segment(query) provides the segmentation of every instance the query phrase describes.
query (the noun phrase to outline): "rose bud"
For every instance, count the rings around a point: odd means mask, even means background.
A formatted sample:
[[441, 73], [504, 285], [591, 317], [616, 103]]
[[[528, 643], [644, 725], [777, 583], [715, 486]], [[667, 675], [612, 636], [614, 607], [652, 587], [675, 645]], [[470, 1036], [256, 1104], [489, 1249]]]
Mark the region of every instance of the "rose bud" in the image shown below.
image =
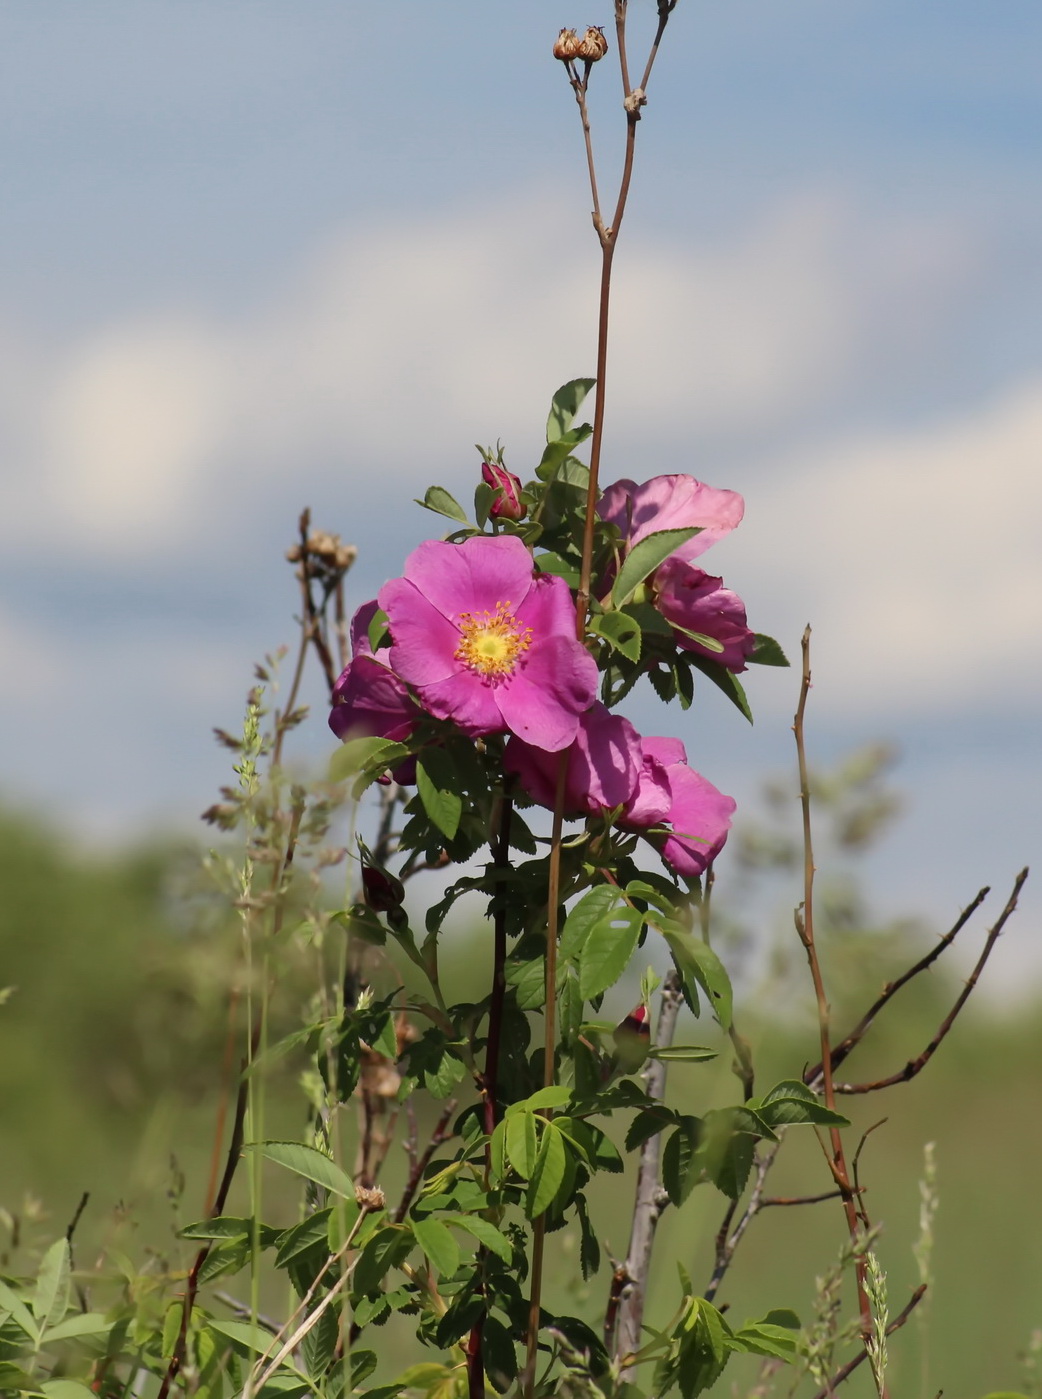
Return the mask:
[[521, 485], [520, 479], [499, 463], [482, 462], [482, 477], [485, 482], [496, 489], [497, 493], [489, 512], [492, 517], [517, 521], [523, 518], [526, 513], [526, 508], [520, 499]]
[[378, 913], [389, 913], [400, 908], [403, 902], [405, 893], [403, 883], [375, 865], [365, 864], [362, 869], [362, 879], [365, 901], [368, 907]]
[[650, 1048], [650, 1021], [647, 1006], [640, 1002], [620, 1023], [613, 1032], [618, 1071], [626, 1074], [635, 1072], [647, 1059]]
[[577, 56], [587, 62], [592, 63], [598, 61], [608, 52], [608, 42], [601, 28], [590, 27], [585, 32], [577, 47]]
[[579, 39], [575, 30], [563, 28], [560, 32], [558, 38], [553, 47], [553, 54], [555, 58], [565, 62], [571, 61], [577, 56], [579, 48]]

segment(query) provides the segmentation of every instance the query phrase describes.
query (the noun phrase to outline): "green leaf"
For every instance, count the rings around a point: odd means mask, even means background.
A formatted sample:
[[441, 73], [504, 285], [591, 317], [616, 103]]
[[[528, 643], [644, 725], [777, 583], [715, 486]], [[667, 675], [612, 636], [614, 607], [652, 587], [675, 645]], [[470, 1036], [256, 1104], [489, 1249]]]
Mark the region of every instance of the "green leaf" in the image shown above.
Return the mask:
[[427, 509], [464, 524], [469, 523], [468, 518], [462, 507], [447, 490], [439, 486], [431, 486], [427, 490], [423, 499], [415, 502]]
[[0, 1308], [8, 1312], [17, 1325], [37, 1344], [40, 1332], [37, 1324], [28, 1308], [6, 1283], [0, 1280]]
[[329, 1228], [333, 1213], [332, 1208], [325, 1208], [308, 1216], [279, 1234], [276, 1243], [276, 1266], [280, 1269], [313, 1249], [321, 1249], [324, 1254], [329, 1254]]
[[40, 1388], [42, 1393], [49, 1399], [97, 1399], [95, 1392], [86, 1384], [77, 1380], [63, 1377], [46, 1381]]
[[496, 1125], [490, 1140], [491, 1169], [494, 1179], [501, 1182], [505, 1179], [508, 1166], [506, 1152], [506, 1123], [504, 1118]]
[[6, 1395], [9, 1391], [26, 1391], [39, 1392], [39, 1381], [13, 1363], [5, 1361], [0, 1361], [0, 1391]]
[[849, 1119], [826, 1107], [807, 1085], [797, 1080], [788, 1080], [775, 1085], [766, 1095], [748, 1105], [756, 1111], [759, 1117], [773, 1127], [806, 1124], [844, 1127], [849, 1125]]
[[517, 1005], [523, 1011], [539, 1009], [545, 1002], [545, 958], [541, 956], [522, 962], [509, 961], [506, 968], [506, 978], [507, 984], [514, 987]]
[[68, 1308], [71, 1276], [70, 1247], [67, 1238], [61, 1238], [47, 1249], [40, 1263], [32, 1306], [33, 1314], [41, 1330], [63, 1318]]
[[411, 1226], [416, 1239], [422, 1251], [434, 1265], [442, 1278], [451, 1277], [459, 1267], [460, 1259], [459, 1246], [447, 1227], [437, 1219], [411, 1219]]
[[247, 1321], [218, 1320], [210, 1318], [208, 1322], [210, 1329], [232, 1341], [237, 1348], [257, 1355], [273, 1355], [279, 1348], [279, 1343], [274, 1334], [260, 1326]]
[[104, 1314], [91, 1312], [73, 1314], [45, 1331], [41, 1344], [45, 1345], [55, 1341], [78, 1337], [104, 1335], [111, 1331], [113, 1324]]
[[678, 1121], [678, 1113], [660, 1104], [656, 1104], [636, 1114], [631, 1122], [625, 1140], [626, 1151], [632, 1151], [663, 1130]]
[[798, 1354], [798, 1335], [791, 1330], [763, 1322], [748, 1323], [735, 1333], [733, 1340], [747, 1353], [769, 1356], [789, 1361], [795, 1360]]
[[778, 642], [772, 638], [763, 634], [755, 633], [755, 647], [747, 659], [749, 663], [782, 667], [786, 667], [790, 664]]
[[377, 1230], [364, 1246], [359, 1255], [352, 1280], [354, 1292], [362, 1295], [376, 1291], [389, 1270], [403, 1262], [413, 1248], [416, 1241], [411, 1230], [402, 1225], [387, 1225]]
[[660, 1048], [654, 1048], [649, 1051], [649, 1057], [667, 1062], [702, 1062], [717, 1058], [717, 1051], [703, 1046], [673, 1046]]
[[474, 499], [475, 521], [480, 529], [484, 529], [489, 518], [492, 506], [499, 492], [497, 488], [482, 480], [478, 484], [475, 490]]
[[602, 614], [591, 616], [588, 623], [589, 630], [607, 640], [612, 647], [634, 663], [640, 660], [642, 640], [642, 633], [639, 624], [631, 617], [620, 611], [611, 611]]
[[690, 663], [717, 686], [740, 711], [749, 722], [753, 723], [753, 715], [744, 688], [735, 674], [718, 663], [692, 653], [687, 653], [687, 658]]
[[428, 1391], [437, 1384], [454, 1379], [454, 1372], [446, 1366], [433, 1362], [421, 1362], [408, 1368], [399, 1378], [399, 1385], [404, 1388], [413, 1388]]
[[564, 557], [559, 554], [551, 552], [544, 552], [535, 557], [536, 567], [542, 572], [561, 577], [573, 588], [578, 588], [580, 576], [580, 564], [573, 559]]
[[661, 929], [672, 953], [677, 970], [686, 981], [694, 980], [704, 991], [723, 1029], [730, 1028], [732, 1013], [732, 989], [726, 970], [716, 953], [703, 941], [677, 925], [666, 923]]
[[251, 1235], [253, 1230], [253, 1218], [243, 1217], [219, 1216], [182, 1226], [179, 1232], [180, 1237], [188, 1239], [216, 1240], [237, 1238]]
[[635, 950], [643, 921], [642, 915], [636, 910], [620, 907], [601, 919], [590, 931], [583, 946], [579, 964], [579, 987], [581, 995], [588, 1000], [597, 996], [614, 984], [623, 973]]
[[701, 1134], [701, 1123], [698, 1118], [686, 1115], [681, 1118], [677, 1129], [667, 1141], [662, 1153], [662, 1180], [671, 1201], [676, 1206], [681, 1205], [691, 1192], [700, 1174], [700, 1167], [696, 1157]]
[[[536, 469], [536, 474], [541, 481], [548, 482], [553, 481], [555, 477], [559, 477], [571, 458], [571, 451], [591, 435], [592, 429], [589, 424], [583, 424], [577, 428], [571, 428], [553, 443], [548, 444]], [[584, 465], [576, 460], [575, 465], [579, 467]]]
[[567, 1153], [561, 1133], [551, 1121], [544, 1128], [537, 1158], [530, 1179], [525, 1204], [525, 1211], [530, 1219], [534, 1219], [544, 1212], [554, 1200], [565, 1178], [567, 1161]]
[[537, 1130], [534, 1115], [528, 1112], [523, 1112], [505, 1118], [505, 1133], [506, 1155], [512, 1166], [523, 1179], [530, 1180], [535, 1170], [538, 1154]]
[[244, 1150], [256, 1150], [267, 1159], [290, 1170], [303, 1177], [354, 1203], [355, 1199], [355, 1186], [350, 1177], [327, 1156], [316, 1149], [298, 1142], [284, 1141], [269, 1141], [247, 1145]]
[[554, 394], [547, 422], [546, 436], [548, 444], [559, 441], [571, 427], [586, 397], [595, 386], [596, 379], [578, 378], [564, 385]]
[[407, 745], [376, 737], [360, 737], [341, 744], [331, 757], [328, 771], [329, 781], [337, 783], [346, 781], [353, 777], [358, 778], [352, 789], [352, 795], [356, 797], [385, 770], [395, 766], [410, 754]]
[[572, 1090], [566, 1085], [553, 1084], [543, 1087], [525, 1099], [512, 1104], [507, 1107], [505, 1115], [508, 1118], [519, 1113], [531, 1113], [548, 1109], [552, 1110], [564, 1107], [572, 1099]]
[[161, 1337], [161, 1355], [165, 1357], [172, 1356], [182, 1327], [184, 1310], [182, 1301], [178, 1300], [169, 1304], [165, 1313]]
[[574, 958], [579, 955], [589, 933], [609, 911], [618, 906], [621, 902], [618, 890], [609, 884], [600, 884], [585, 894], [568, 914], [562, 929], [559, 950], [561, 959]]
[[424, 751], [417, 759], [417, 783], [419, 794], [425, 810], [432, 823], [451, 841], [457, 833], [462, 812], [462, 798], [453, 788], [455, 777], [455, 769], [450, 757], [444, 750], [431, 748]]
[[452, 1212], [442, 1216], [444, 1221], [464, 1230], [469, 1233], [490, 1252], [494, 1253], [505, 1262], [510, 1263], [513, 1257], [513, 1251], [509, 1241], [492, 1222], [480, 1215], [468, 1215]]
[[643, 580], [667, 558], [685, 543], [699, 533], [701, 528], [692, 528], [658, 531], [648, 535], [629, 550], [622, 564], [612, 590], [612, 599], [615, 606], [620, 607]]
[[580, 1193], [575, 1197], [575, 1204], [580, 1226], [580, 1265], [583, 1278], [585, 1282], [600, 1269], [601, 1253], [599, 1242], [590, 1222], [585, 1196]]

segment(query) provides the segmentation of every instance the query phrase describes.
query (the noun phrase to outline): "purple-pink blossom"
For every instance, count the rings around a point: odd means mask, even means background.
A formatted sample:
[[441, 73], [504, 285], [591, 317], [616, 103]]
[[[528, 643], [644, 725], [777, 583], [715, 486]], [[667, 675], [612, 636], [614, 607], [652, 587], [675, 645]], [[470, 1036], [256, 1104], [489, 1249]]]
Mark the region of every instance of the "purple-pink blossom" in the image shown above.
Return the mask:
[[[674, 628], [677, 644], [682, 648], [706, 656], [734, 672], [744, 671], [748, 657], [755, 647], [755, 634], [748, 628], [745, 607], [739, 596], [723, 586], [722, 580], [672, 555], [655, 571], [653, 583], [655, 606]], [[711, 638], [720, 644], [720, 650], [704, 645], [689, 633], [694, 633]]]
[[427, 540], [407, 558], [403, 577], [385, 584], [377, 600], [387, 615], [392, 644], [387, 658], [396, 675], [415, 689], [424, 708], [436, 717], [448, 719], [472, 737], [508, 731], [548, 751], [560, 751], [575, 739], [580, 716], [595, 699], [598, 675], [593, 658], [576, 637], [574, 604], [567, 584], [558, 577], [534, 574], [531, 557], [519, 537], [471, 536], [459, 544]]
[[[346, 742], [356, 738], [375, 737], [401, 742], [408, 742], [418, 721], [424, 716], [399, 677], [372, 656], [362, 653], [352, 660], [338, 678], [333, 693], [333, 703], [329, 717], [329, 726], [339, 739]], [[403, 784], [415, 781], [415, 760], [407, 759], [393, 770], [393, 779]]]
[[[575, 740], [567, 750], [563, 815], [570, 816], [593, 814], [623, 806], [633, 795], [641, 770], [641, 741], [636, 729], [623, 716], [612, 714], [601, 702], [596, 702], [581, 716]], [[525, 791], [539, 804], [553, 809], [561, 757], [512, 736], [504, 752], [504, 769], [518, 778]]]
[[628, 479], [615, 482], [604, 491], [597, 508], [601, 519], [618, 526], [625, 550], [629, 549], [650, 534], [665, 530], [697, 527], [701, 531], [678, 548], [672, 557], [688, 561], [698, 556], [739, 524], [744, 514], [744, 500], [738, 492], [710, 487], [687, 474], [660, 475], [640, 484]]
[[[724, 846], [736, 805], [734, 799], [722, 793], [711, 783], [687, 764], [685, 747], [679, 740], [664, 737], [642, 739], [645, 768], [629, 812], [623, 814], [620, 825], [644, 831], [674, 871], [688, 877], [699, 877]], [[641, 785], [652, 782], [657, 795], [663, 775], [668, 783], [671, 803], [665, 815], [652, 823], [646, 820], [647, 811], [641, 812]]]

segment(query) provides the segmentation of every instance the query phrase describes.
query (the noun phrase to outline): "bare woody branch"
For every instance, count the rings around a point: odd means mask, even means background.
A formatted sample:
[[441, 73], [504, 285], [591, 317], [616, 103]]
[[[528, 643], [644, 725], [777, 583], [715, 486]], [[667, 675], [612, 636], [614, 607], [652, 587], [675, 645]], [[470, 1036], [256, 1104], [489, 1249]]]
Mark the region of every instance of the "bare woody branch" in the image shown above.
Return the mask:
[[872, 1092], [910, 1080], [917, 1076], [929, 1061], [952, 1027], [956, 1018], [972, 993], [1006, 923], [1016, 908], [1019, 895], [1030, 872], [1026, 867], [1018, 874], [1009, 898], [999, 918], [990, 930], [984, 946], [971, 975], [935, 1035], [920, 1055], [910, 1061], [898, 1072], [875, 1081], [851, 1084], [836, 1083], [833, 1090], [838, 1094], [852, 1095]]
[[[990, 893], [990, 886], [984, 886], [962, 912], [952, 927], [925, 956], [894, 981], [886, 984], [880, 995], [854, 1028], [832, 1050], [831, 1057], [833, 1069], [837, 1068], [863, 1039], [882, 1010], [903, 986], [932, 965], [952, 943], [958, 934]], [[804, 1082], [811, 1086], [820, 1081], [822, 1074], [822, 1065], [820, 1061], [803, 1074]]]

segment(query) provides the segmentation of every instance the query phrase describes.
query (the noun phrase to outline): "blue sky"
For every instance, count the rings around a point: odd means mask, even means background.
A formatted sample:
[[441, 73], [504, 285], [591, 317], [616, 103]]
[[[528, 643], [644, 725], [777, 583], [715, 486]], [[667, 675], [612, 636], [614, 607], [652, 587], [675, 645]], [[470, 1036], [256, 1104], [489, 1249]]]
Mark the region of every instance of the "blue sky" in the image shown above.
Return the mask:
[[[224, 775], [210, 725], [234, 726], [253, 660], [290, 635], [291, 579], [281, 557], [300, 507], [361, 546], [355, 601], [363, 601], [437, 523], [408, 502], [433, 480], [466, 497], [474, 478], [473, 442], [504, 438], [510, 464], [523, 473], [536, 456], [547, 399], [559, 382], [592, 371], [596, 257], [575, 106], [549, 48], [560, 25], [609, 18], [537, 0], [511, 4], [101, 0], [79, 7], [39, 0], [0, 15], [0, 259], [0, 615], [3, 790], [59, 814], [87, 841], [120, 838], [155, 823], [190, 823]], [[753, 623], [794, 647], [805, 620], [816, 627], [813, 738], [825, 758], [877, 737], [899, 742], [910, 813], [874, 867], [886, 900], [947, 918], [985, 881], [1001, 885], [1039, 852], [1042, 667], [1042, 110], [1042, 9], [1027, 0], [846, 3], [679, 0], [642, 123], [633, 198], [620, 248], [604, 479], [682, 470], [746, 494], [746, 522], [711, 558], [748, 603]], [[761, 769], [789, 762], [792, 677], [759, 672], [750, 685], [759, 720], [750, 734], [710, 696], [680, 723], [693, 760], [722, 787], [748, 800]], [[607, 62], [594, 75], [593, 114], [606, 182], [618, 156], [618, 78]], [[1033, 893], [1004, 954], [1014, 972], [1042, 903]], [[631, 0], [634, 29], [649, 30], [652, 0]], [[662, 724], [652, 700], [636, 719]]]

